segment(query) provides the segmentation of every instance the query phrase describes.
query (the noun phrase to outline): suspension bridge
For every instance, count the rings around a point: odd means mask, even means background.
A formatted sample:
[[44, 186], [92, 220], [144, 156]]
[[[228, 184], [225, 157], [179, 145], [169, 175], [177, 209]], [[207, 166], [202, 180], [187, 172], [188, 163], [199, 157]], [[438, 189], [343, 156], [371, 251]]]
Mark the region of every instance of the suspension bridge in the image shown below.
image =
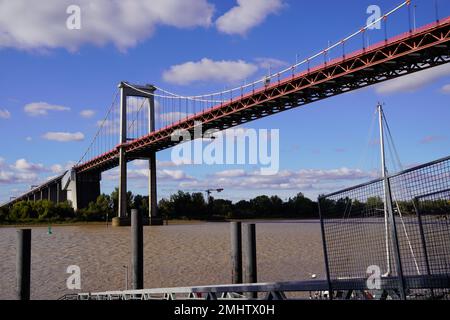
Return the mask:
[[[181, 131], [190, 133], [192, 138], [194, 130], [201, 128], [202, 132], [212, 129], [223, 130], [324, 99], [444, 64], [450, 61], [450, 17], [436, 20], [418, 29], [412, 22], [412, 4], [408, 0], [347, 37], [311, 56], [281, 71], [269, 74], [261, 79], [238, 87], [216, 92], [193, 96], [178, 95], [153, 85], [137, 85], [126, 82], [120, 83], [105, 117], [99, 124], [99, 129], [88, 149], [74, 167], [62, 175], [35, 188], [3, 205], [10, 206], [19, 201], [47, 199], [56, 202], [70, 200], [75, 209], [85, 207], [100, 194], [101, 173], [116, 167], [120, 167], [118, 220], [127, 218], [127, 162], [142, 159], [149, 161], [149, 215], [151, 225], [162, 224], [157, 207], [156, 153], [184, 142], [173, 138], [173, 134]], [[381, 24], [384, 31], [384, 40], [368, 46], [368, 31], [377, 24]], [[389, 38], [388, 27], [394, 23], [404, 26], [404, 33]], [[359, 48], [352, 51], [348, 48]]]

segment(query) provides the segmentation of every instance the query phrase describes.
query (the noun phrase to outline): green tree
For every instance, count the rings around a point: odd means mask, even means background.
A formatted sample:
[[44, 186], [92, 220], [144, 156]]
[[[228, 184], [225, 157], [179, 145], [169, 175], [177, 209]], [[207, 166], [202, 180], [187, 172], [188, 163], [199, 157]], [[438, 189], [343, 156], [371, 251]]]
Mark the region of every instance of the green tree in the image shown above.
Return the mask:
[[37, 217], [35, 213], [36, 212], [33, 212], [32, 202], [24, 201], [19, 201], [14, 204], [11, 209], [9, 215], [8, 219], [13, 222], [18, 221], [20, 221], [28, 219], [32, 217]]
[[105, 220], [106, 216], [112, 216], [112, 211], [113, 205], [110, 196], [103, 194], [98, 196], [95, 202], [89, 203], [88, 208], [80, 210], [79, 214], [82, 219], [89, 221], [101, 221]]
[[62, 219], [71, 219], [75, 218], [75, 213], [73, 208], [70, 202], [66, 201], [64, 201], [57, 204], [56, 204], [55, 208], [58, 216]]
[[169, 217], [173, 217], [174, 209], [173, 203], [170, 200], [166, 199], [161, 199], [159, 202], [158, 207], [159, 213], [163, 219], [168, 219]]
[[0, 222], [2, 222], [6, 221], [9, 215], [9, 209], [6, 207], [1, 207], [0, 210]]
[[34, 215], [29, 218], [36, 218], [35, 214], [36, 215], [37, 215], [38, 220], [44, 221], [46, 220], [55, 219], [59, 218], [54, 203], [48, 200], [41, 200], [33, 203], [32, 204], [32, 215]]
[[269, 197], [265, 195], [261, 195], [263, 196], [258, 196], [250, 200], [250, 202], [252, 209], [252, 214], [255, 218], [258, 217], [266, 217], [270, 216], [271, 205], [271, 201]]
[[[112, 202], [113, 213], [112, 215], [113, 217], [118, 215], [118, 205], [119, 193], [119, 189], [116, 187], [114, 191], [111, 194], [110, 198]], [[127, 207], [129, 211], [134, 206], [133, 201], [134, 197], [131, 191], [128, 191], [127, 194]]]
[[289, 199], [287, 206], [287, 211], [290, 217], [297, 218], [307, 218], [318, 217], [318, 213], [317, 204], [308, 198], [303, 195], [302, 193], [298, 193], [295, 197]]
[[224, 218], [232, 216], [233, 209], [233, 205], [231, 201], [227, 200], [219, 199], [215, 199], [213, 202], [213, 216], [216, 217], [220, 217]]

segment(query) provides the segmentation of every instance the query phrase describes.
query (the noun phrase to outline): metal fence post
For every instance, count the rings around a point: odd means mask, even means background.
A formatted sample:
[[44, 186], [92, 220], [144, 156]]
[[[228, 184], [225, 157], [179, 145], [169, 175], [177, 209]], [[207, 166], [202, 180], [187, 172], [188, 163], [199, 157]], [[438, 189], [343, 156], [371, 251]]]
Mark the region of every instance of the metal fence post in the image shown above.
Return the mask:
[[31, 261], [31, 229], [18, 229], [17, 232], [17, 249], [16, 272], [16, 280], [17, 300], [30, 300], [30, 283]]
[[325, 235], [325, 229], [323, 216], [321, 210], [321, 205], [320, 205], [322, 198], [319, 198], [318, 201], [319, 219], [320, 217], [321, 234], [322, 242], [324, 258], [326, 274], [326, 278], [328, 286], [329, 294], [329, 299], [332, 300], [333, 298], [332, 286], [331, 282], [330, 273], [329, 263], [328, 256], [326, 240]]
[[406, 300], [406, 292], [401, 255], [400, 247], [395, 219], [392, 203], [392, 197], [390, 181], [390, 177], [386, 177], [384, 179], [387, 208], [389, 215], [389, 222], [391, 226], [391, 231], [394, 250], [394, 257], [397, 269], [397, 274], [399, 281], [399, 285], [400, 297], [402, 300]]
[[137, 209], [131, 209], [131, 221], [132, 243], [132, 289], [136, 290], [143, 289], [143, 231], [142, 216]]
[[[257, 283], [257, 267], [256, 244], [256, 228], [255, 224], [245, 224], [246, 234], [246, 248], [247, 246], [246, 255], [246, 262], [245, 266], [246, 270], [246, 283]], [[253, 292], [248, 297], [257, 299], [259, 293]]]
[[242, 274], [242, 226], [241, 222], [231, 222], [230, 226], [231, 238], [231, 249], [232, 271], [232, 284], [241, 284], [243, 279]]
[[[420, 235], [422, 246], [425, 261], [427, 273], [428, 276], [431, 276], [431, 271], [428, 254], [428, 250], [423, 226], [422, 217], [419, 207], [419, 200], [416, 196], [413, 200], [413, 205], [417, 215], [418, 222]], [[432, 298], [434, 298], [434, 291], [432, 288], [431, 291]]]

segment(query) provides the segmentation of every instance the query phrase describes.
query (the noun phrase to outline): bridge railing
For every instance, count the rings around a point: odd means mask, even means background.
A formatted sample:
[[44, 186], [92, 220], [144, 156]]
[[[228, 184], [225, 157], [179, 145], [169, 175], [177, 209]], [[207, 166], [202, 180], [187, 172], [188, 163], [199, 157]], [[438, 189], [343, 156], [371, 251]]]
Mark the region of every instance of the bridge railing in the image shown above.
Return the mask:
[[[68, 295], [61, 297], [62, 300], [187, 300], [314, 300], [327, 300], [331, 298], [338, 300], [345, 300], [400, 299], [395, 277], [383, 277], [377, 290], [367, 289], [367, 278], [355, 278], [337, 279], [332, 281], [333, 295], [329, 296], [329, 282], [325, 280], [318, 280], [249, 284], [236, 284], [211, 286], [181, 287], [118, 291], [93, 292]], [[448, 289], [450, 285], [450, 279], [440, 276], [407, 276], [404, 281], [409, 288], [426, 292], [441, 292], [440, 296], [434, 295], [439, 299], [448, 298]], [[411, 294], [406, 298], [411, 300], [425, 298], [425, 294]], [[258, 293], [255, 299], [253, 293]]]

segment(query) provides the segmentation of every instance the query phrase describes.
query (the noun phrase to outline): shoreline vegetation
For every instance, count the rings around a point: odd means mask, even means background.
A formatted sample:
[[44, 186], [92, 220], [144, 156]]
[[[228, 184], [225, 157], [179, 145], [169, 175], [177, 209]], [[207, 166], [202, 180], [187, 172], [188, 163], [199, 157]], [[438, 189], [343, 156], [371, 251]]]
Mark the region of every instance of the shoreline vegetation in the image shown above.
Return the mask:
[[[177, 193], [159, 201], [158, 210], [163, 219], [171, 224], [201, 223], [208, 222], [223, 222], [235, 220], [253, 220], [257, 219], [272, 220], [295, 220], [318, 219], [318, 208], [317, 203], [307, 198], [301, 193], [284, 201], [279, 196], [259, 196], [249, 200], [242, 200], [235, 203], [228, 200], [210, 198], [206, 200], [202, 192], [194, 193], [179, 191]], [[0, 208], [0, 226], [53, 225], [74, 225], [105, 224], [117, 215], [118, 192], [117, 188], [110, 195], [102, 194], [86, 208], [75, 211], [69, 202], [64, 202], [56, 204], [48, 200], [28, 201], [19, 201], [9, 208]], [[128, 208], [137, 210], [145, 217], [148, 213], [148, 197], [133, 194], [128, 191], [127, 198]]]

